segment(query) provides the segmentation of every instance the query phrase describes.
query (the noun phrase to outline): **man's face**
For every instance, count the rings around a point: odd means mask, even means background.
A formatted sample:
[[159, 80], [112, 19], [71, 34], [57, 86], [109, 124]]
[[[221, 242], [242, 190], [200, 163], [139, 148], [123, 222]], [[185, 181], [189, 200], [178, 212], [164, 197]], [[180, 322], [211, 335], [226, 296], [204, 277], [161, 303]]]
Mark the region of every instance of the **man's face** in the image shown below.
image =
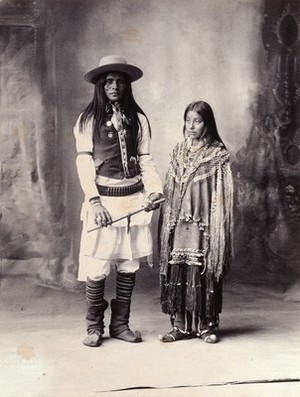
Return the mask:
[[126, 87], [126, 83], [124, 77], [121, 73], [113, 72], [112, 72], [107, 75], [106, 80], [104, 87], [104, 90], [109, 101], [113, 102], [117, 102], [122, 100], [124, 92]]

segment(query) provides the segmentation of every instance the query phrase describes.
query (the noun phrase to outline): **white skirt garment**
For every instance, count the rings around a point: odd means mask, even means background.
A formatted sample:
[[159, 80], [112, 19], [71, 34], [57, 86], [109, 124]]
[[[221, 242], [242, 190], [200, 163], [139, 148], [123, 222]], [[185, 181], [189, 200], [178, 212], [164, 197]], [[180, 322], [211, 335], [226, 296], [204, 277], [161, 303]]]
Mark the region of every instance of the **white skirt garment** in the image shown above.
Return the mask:
[[[84, 203], [82, 208], [81, 217], [83, 224], [80, 247], [78, 280], [84, 279], [91, 266], [96, 266], [99, 260], [112, 260], [121, 259], [130, 260], [152, 255], [152, 249], [153, 245], [150, 224], [152, 216], [152, 212], [147, 212], [143, 211], [130, 217], [130, 223], [128, 228], [128, 219], [126, 218], [111, 225], [103, 228], [93, 229], [97, 228], [94, 219], [93, 211], [89, 203]], [[101, 199], [103, 205], [110, 213], [113, 220], [138, 210], [141, 209], [145, 196], [142, 191], [132, 195], [123, 197], [112, 197], [102, 196]]]

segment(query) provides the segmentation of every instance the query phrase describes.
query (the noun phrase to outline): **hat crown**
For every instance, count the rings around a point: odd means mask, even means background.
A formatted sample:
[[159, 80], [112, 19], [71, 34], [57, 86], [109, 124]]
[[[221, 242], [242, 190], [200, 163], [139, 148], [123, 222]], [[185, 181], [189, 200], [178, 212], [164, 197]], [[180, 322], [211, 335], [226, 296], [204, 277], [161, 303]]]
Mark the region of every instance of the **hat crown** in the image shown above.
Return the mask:
[[126, 62], [125, 58], [115, 55], [109, 55], [101, 58], [99, 63], [99, 67], [104, 66], [110, 65], [113, 64], [123, 64], [127, 65], [127, 60]]
[[141, 69], [133, 65], [127, 63], [126, 59], [120, 56], [116, 55], [108, 55], [101, 58], [98, 67], [94, 69], [89, 72], [84, 76], [87, 81], [95, 84], [101, 74], [106, 73], [113, 72], [117, 72], [124, 73], [128, 75], [131, 82], [135, 81], [142, 77], [143, 73]]

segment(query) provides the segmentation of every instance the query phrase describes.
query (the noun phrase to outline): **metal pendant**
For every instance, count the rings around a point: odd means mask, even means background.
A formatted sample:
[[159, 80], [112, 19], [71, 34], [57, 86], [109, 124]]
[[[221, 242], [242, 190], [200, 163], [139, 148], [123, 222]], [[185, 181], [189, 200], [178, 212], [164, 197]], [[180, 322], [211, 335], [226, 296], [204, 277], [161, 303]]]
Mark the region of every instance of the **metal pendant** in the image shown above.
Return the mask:
[[113, 132], [109, 132], [108, 135], [109, 138], [112, 138], [113, 136]]

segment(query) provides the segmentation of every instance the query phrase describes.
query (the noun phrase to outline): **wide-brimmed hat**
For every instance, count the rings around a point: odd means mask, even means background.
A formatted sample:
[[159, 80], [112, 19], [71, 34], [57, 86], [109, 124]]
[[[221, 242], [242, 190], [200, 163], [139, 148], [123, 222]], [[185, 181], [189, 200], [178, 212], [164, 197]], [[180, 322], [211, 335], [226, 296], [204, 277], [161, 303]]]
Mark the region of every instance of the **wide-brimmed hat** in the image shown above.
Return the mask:
[[110, 55], [104, 57], [100, 59], [99, 66], [89, 72], [84, 76], [85, 80], [91, 83], [95, 84], [100, 75], [104, 73], [113, 72], [119, 72], [126, 73], [130, 78], [131, 82], [135, 81], [142, 77], [143, 73], [142, 70], [135, 66], [128, 64], [126, 60], [119, 56], [114, 55]]

